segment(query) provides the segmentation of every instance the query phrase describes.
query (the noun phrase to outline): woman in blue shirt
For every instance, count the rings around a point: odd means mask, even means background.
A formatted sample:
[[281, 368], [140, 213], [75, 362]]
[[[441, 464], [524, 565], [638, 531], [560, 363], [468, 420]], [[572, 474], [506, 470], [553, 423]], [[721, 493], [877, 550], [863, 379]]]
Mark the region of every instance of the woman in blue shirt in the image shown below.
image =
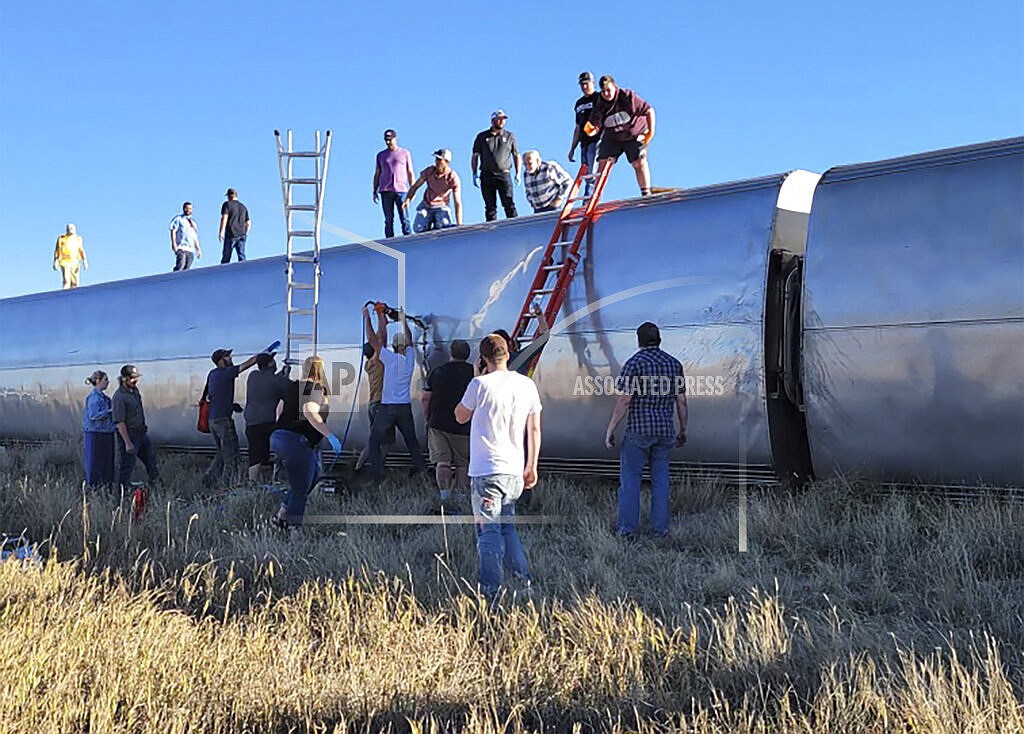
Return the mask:
[[114, 439], [115, 427], [112, 417], [111, 398], [104, 393], [110, 383], [107, 374], [97, 369], [85, 382], [94, 387], [86, 399], [83, 420], [84, 444], [84, 462], [87, 485], [94, 487], [102, 485], [112, 485], [114, 481]]

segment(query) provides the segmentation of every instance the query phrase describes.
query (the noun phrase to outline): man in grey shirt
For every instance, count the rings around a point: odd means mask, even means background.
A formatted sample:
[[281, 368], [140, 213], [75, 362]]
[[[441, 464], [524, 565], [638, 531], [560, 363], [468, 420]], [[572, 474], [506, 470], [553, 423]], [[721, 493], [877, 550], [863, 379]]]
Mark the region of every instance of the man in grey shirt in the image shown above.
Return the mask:
[[251, 482], [259, 482], [262, 474], [264, 479], [268, 480], [272, 465], [270, 458], [270, 436], [276, 426], [278, 405], [283, 400], [289, 384], [288, 379], [285, 375], [277, 373], [274, 355], [264, 352], [256, 356], [257, 369], [248, 376], [246, 387], [246, 403], [244, 414], [246, 424], [245, 433], [248, 445], [248, 477]]
[[119, 386], [112, 398], [112, 417], [117, 429], [117, 441], [119, 460], [118, 481], [123, 488], [127, 488], [131, 481], [136, 456], [142, 460], [150, 482], [155, 481], [159, 475], [156, 463], [155, 451], [149, 438], [141, 395], [137, 385], [142, 375], [134, 365], [126, 364], [120, 369]]

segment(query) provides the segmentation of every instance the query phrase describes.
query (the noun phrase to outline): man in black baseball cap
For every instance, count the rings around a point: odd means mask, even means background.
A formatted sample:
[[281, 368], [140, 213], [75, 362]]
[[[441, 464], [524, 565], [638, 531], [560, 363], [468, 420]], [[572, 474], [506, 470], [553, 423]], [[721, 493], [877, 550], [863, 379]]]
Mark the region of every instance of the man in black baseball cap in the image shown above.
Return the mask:
[[[230, 486], [237, 481], [240, 455], [238, 438], [233, 415], [235, 378], [241, 373], [256, 364], [259, 355], [254, 355], [239, 365], [234, 365], [232, 359], [232, 349], [218, 348], [210, 355], [215, 368], [209, 372], [204, 393], [209, 401], [209, 426], [216, 450], [215, 458], [205, 473], [203, 479], [204, 486], [211, 487], [222, 481]], [[271, 355], [281, 343], [275, 342], [262, 352]]]
[[403, 235], [410, 235], [411, 228], [406, 210], [402, 206], [402, 200], [415, 178], [411, 154], [407, 149], [399, 147], [395, 130], [388, 128], [384, 133], [385, 149], [377, 153], [373, 183], [373, 200], [381, 202], [385, 220], [384, 229], [386, 238], [394, 237], [394, 215], [397, 210]]
[[[593, 173], [597, 150], [599, 134], [589, 135], [582, 129], [589, 118], [594, 105], [599, 95], [595, 88], [594, 75], [589, 71], [584, 71], [579, 76], [578, 81], [582, 95], [576, 102], [574, 107], [575, 117], [575, 122], [571, 145], [568, 156], [569, 162], [575, 162], [574, 154], [578, 144], [581, 150], [581, 163], [587, 164], [588, 173]], [[589, 196], [594, 181], [589, 179], [586, 183], [585, 195]]]
[[245, 246], [247, 235], [251, 226], [248, 210], [237, 198], [237, 191], [233, 188], [229, 188], [225, 194], [227, 201], [222, 205], [219, 232], [219, 238], [223, 244], [221, 265], [230, 263], [233, 250], [237, 252], [239, 262], [245, 261]]
[[154, 449], [148, 435], [141, 393], [138, 388], [138, 382], [142, 375], [134, 364], [125, 364], [120, 371], [119, 386], [113, 395], [111, 401], [112, 417], [117, 429], [117, 446], [119, 457], [118, 482], [124, 489], [130, 485], [136, 456], [142, 460], [151, 483], [159, 477]]

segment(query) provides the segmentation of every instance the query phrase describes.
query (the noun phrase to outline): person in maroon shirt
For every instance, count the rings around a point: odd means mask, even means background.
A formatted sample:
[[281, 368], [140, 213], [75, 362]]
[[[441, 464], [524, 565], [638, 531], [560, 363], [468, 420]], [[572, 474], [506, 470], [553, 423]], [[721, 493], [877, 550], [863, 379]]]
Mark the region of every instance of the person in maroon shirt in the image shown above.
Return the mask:
[[645, 196], [650, 194], [650, 174], [647, 159], [647, 148], [655, 132], [655, 110], [634, 91], [624, 88], [618, 88], [613, 77], [605, 75], [600, 78], [600, 94], [593, 107], [589, 120], [584, 127], [584, 132], [591, 136], [598, 131], [602, 133], [597, 155], [599, 162], [598, 171], [624, 153], [634, 169], [641, 194]]

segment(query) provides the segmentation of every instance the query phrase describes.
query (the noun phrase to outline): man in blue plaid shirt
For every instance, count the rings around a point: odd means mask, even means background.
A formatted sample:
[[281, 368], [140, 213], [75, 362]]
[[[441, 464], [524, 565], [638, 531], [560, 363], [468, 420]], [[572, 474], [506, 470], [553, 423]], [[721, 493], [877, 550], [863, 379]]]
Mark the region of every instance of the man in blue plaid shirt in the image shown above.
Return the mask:
[[573, 180], [571, 176], [555, 161], [542, 161], [538, 151], [530, 150], [524, 154], [525, 175], [524, 180], [527, 198], [535, 213], [553, 211], [562, 207]]
[[[678, 360], [660, 349], [660, 331], [654, 323], [646, 322], [637, 329], [639, 351], [625, 362], [615, 387], [620, 394], [606, 430], [606, 447], [614, 448], [615, 428], [628, 415], [620, 455], [620, 485], [618, 498], [617, 533], [620, 537], [631, 537], [639, 526], [641, 477], [645, 464], [649, 464], [652, 484], [651, 497], [651, 533], [656, 537], [667, 537], [670, 522], [669, 501], [669, 454], [673, 446], [681, 446], [686, 443], [688, 413], [683, 368]], [[675, 421], [678, 416], [678, 431]]]

